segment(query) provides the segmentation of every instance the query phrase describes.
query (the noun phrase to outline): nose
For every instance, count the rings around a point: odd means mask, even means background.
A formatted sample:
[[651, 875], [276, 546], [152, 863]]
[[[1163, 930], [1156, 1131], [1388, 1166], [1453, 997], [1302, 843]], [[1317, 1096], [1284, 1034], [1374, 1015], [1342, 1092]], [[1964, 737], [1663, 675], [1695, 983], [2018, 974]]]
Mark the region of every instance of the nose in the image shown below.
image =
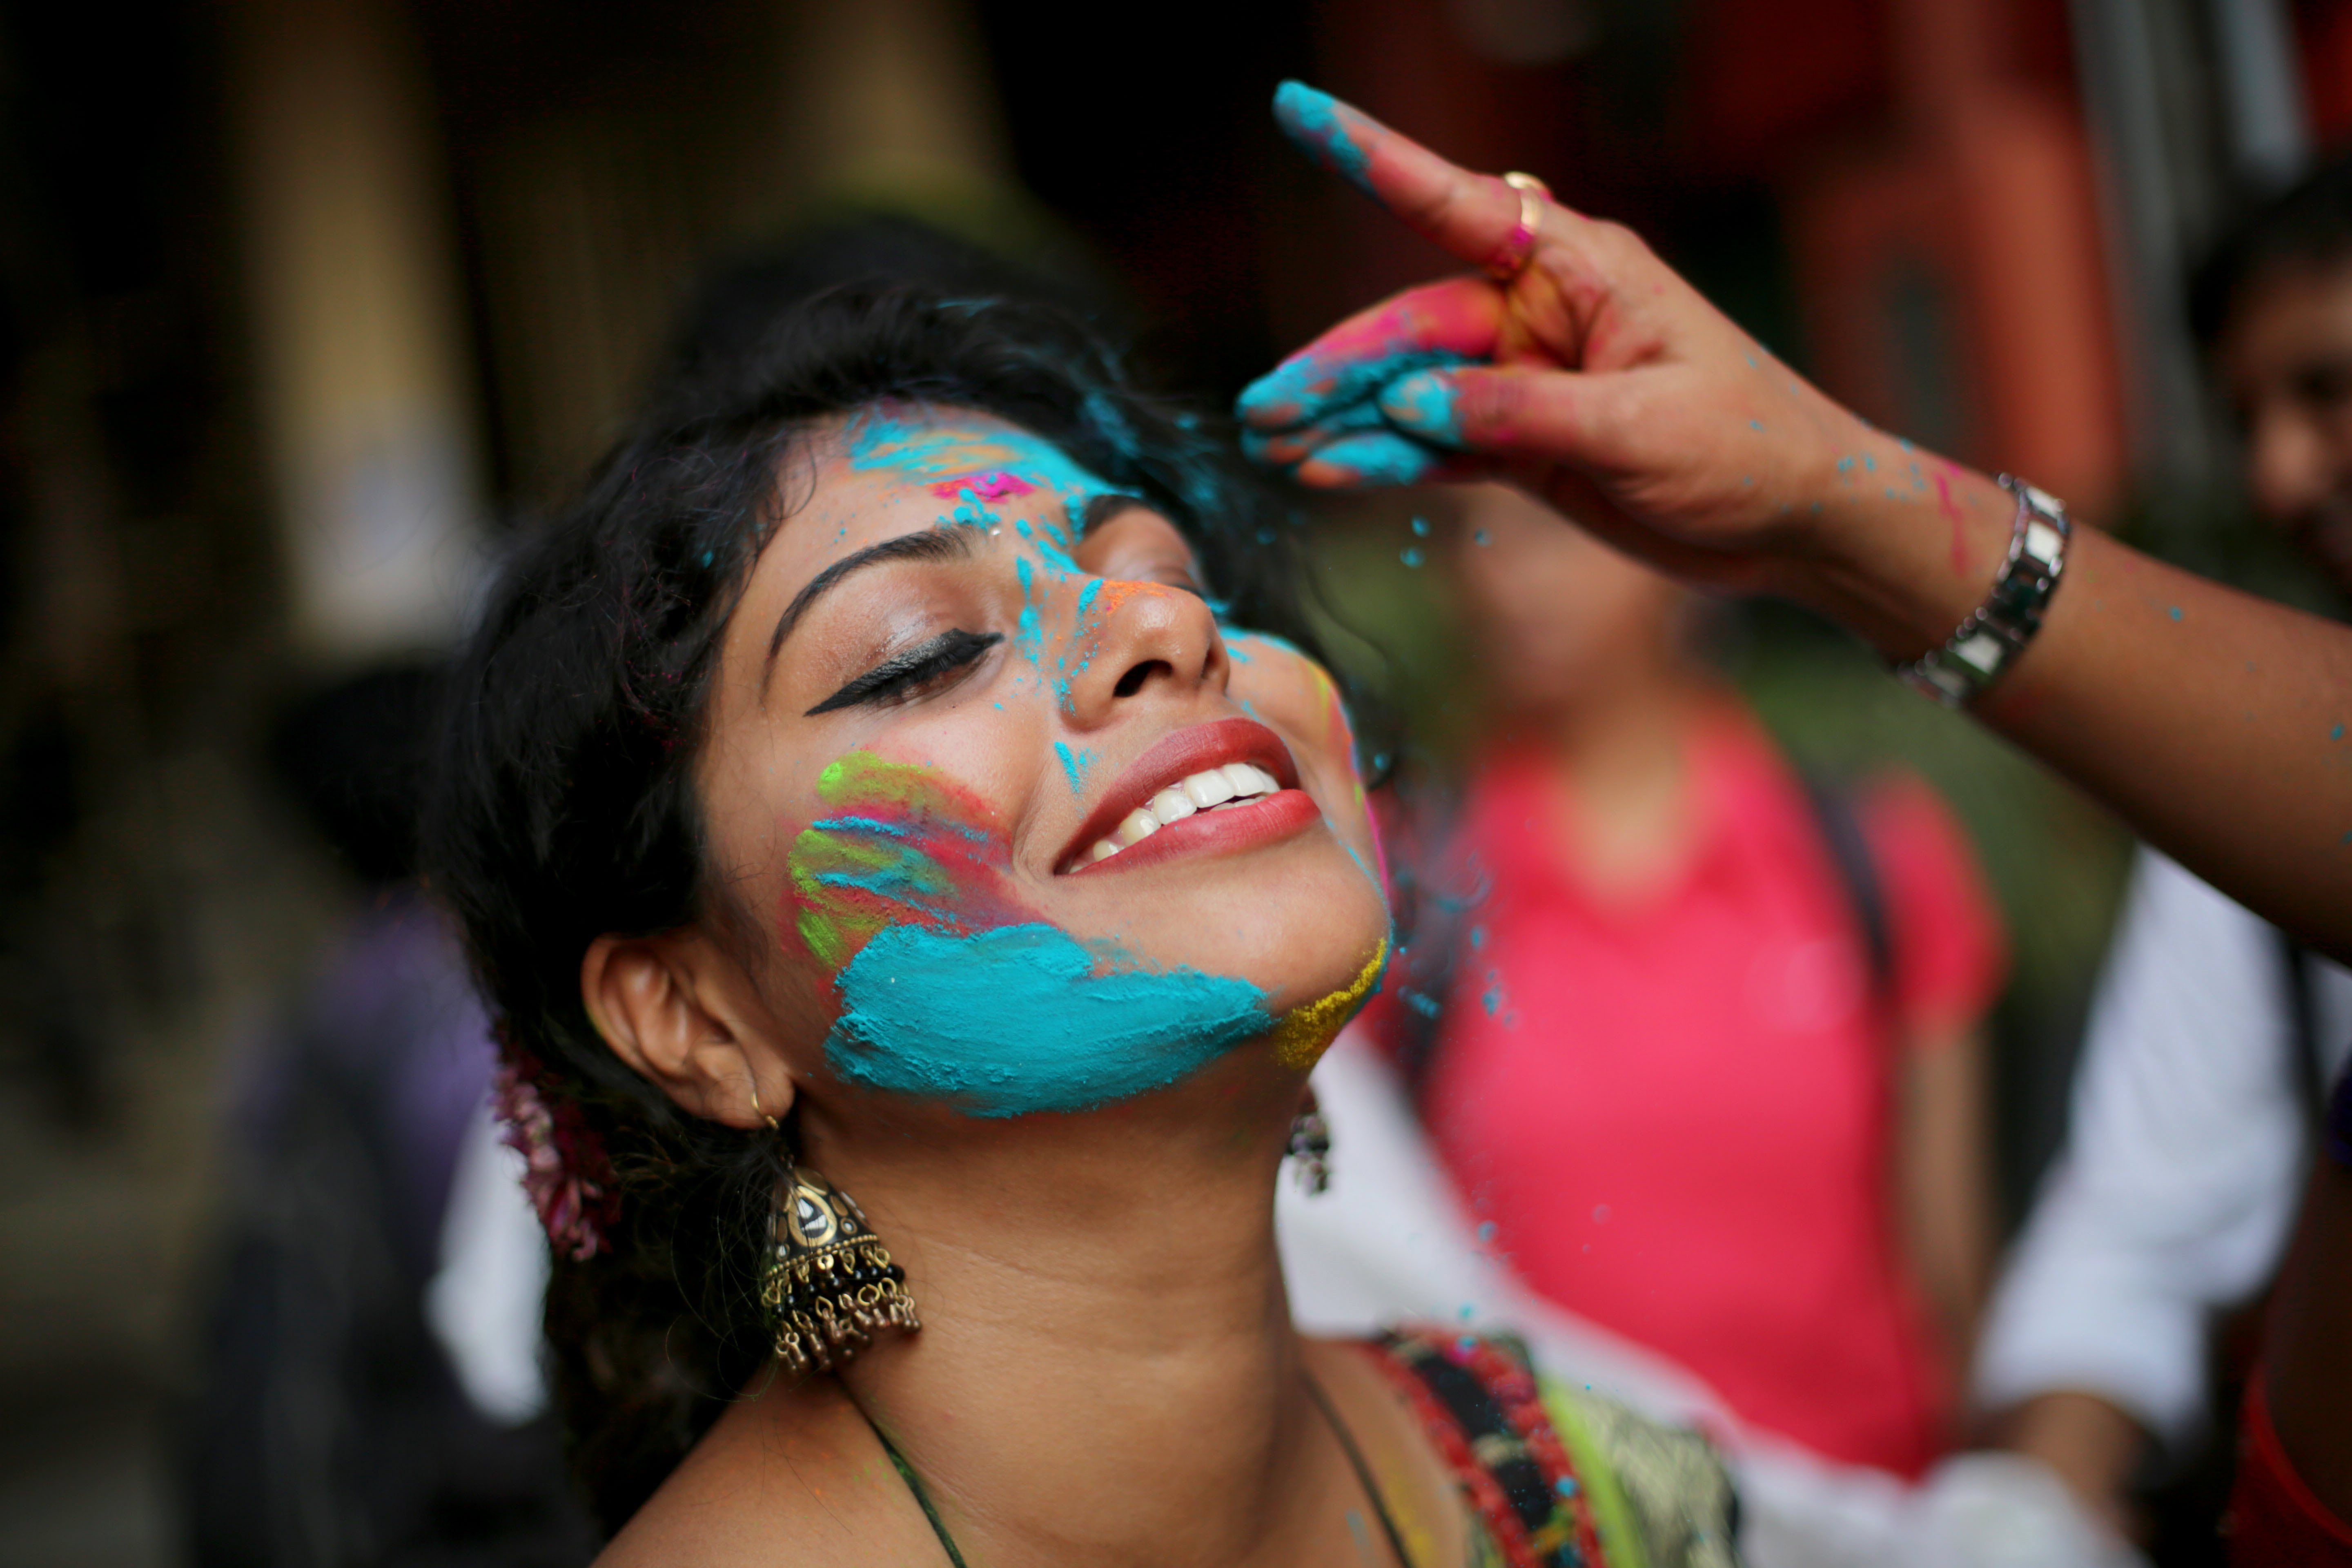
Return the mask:
[[1129, 703], [1152, 696], [1190, 697], [1204, 688], [1223, 692], [1230, 680], [1230, 659], [1212, 610], [1197, 595], [1157, 584], [1087, 578], [1066, 589], [1073, 606], [1071, 630], [1060, 657], [1059, 695], [1065, 719], [1078, 730], [1091, 730], [1110, 722]]

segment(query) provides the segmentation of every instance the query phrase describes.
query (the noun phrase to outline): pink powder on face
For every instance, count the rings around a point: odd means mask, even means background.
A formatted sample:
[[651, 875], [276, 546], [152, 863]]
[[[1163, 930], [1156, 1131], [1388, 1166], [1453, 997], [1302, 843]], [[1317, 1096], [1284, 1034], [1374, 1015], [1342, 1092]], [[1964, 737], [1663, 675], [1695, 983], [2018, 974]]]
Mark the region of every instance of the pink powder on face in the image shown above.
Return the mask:
[[969, 493], [980, 501], [990, 502], [1033, 493], [1035, 486], [1015, 475], [1003, 470], [990, 470], [931, 487], [933, 495], [941, 499], [953, 500]]

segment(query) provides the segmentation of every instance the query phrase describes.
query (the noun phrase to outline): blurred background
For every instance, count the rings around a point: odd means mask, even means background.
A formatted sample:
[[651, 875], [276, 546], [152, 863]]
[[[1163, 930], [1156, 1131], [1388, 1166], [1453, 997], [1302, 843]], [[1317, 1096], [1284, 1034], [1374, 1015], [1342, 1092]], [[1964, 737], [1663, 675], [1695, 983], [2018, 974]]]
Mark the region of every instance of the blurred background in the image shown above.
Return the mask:
[[[1134, 328], [1150, 376], [1214, 405], [1329, 320], [1446, 264], [1284, 146], [1266, 110], [1280, 78], [1314, 80], [1474, 167], [1537, 170], [1566, 201], [1632, 224], [1768, 344], [1874, 421], [1980, 467], [2021, 471], [2165, 553], [2290, 597], [2311, 594], [2239, 517], [2226, 424], [2204, 388], [2180, 300], [2186, 270], [2228, 216], [2352, 129], [2352, 0], [1217, 0], [1136, 9], [1007, 0], [163, 0], [100, 9], [7, 0], [0, 28], [0, 1563], [143, 1565], [181, 1561], [170, 1415], [189, 1391], [225, 1183], [222, 1129], [248, 1045], [368, 886], [324, 842], [269, 757], [289, 707], [345, 675], [444, 647], [462, 622], [487, 550], [581, 474], [656, 368], [677, 312], [706, 269], [857, 215], [910, 214], [1089, 289]], [[2000, 1190], [2012, 1220], [2062, 1131], [2067, 1070], [2129, 848], [2111, 823], [2030, 765], [1885, 680], [1859, 649], [1792, 611], [1748, 606], [1726, 628], [1722, 655], [1790, 751], [1838, 773], [1901, 758], [1937, 784], [1973, 831], [2011, 929], [2015, 963], [1996, 1038]], [[1318, 532], [1334, 602], [1388, 651], [1419, 743], [1440, 764], [1462, 738], [1449, 595], [1412, 543], [1410, 500], [1326, 509]]]

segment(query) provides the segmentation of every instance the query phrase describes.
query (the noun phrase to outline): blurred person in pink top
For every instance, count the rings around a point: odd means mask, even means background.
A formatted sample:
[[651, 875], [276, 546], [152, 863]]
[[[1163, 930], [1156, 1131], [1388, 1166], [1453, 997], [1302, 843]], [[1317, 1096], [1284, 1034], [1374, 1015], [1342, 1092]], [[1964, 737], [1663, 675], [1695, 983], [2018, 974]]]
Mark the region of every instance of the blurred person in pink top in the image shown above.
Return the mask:
[[1397, 1042], [1436, 1146], [1490, 1241], [1533, 1289], [1672, 1358], [1706, 1380], [1740, 1416], [1832, 1458], [1916, 1477], [1951, 1445], [1959, 1382], [1988, 1272], [1991, 1236], [1979, 1026], [2003, 977], [2002, 933], [1964, 836], [1942, 801], [1916, 778], [1893, 774], [1851, 791], [1810, 785], [1695, 649], [1696, 595], [1603, 546], [1515, 489], [1487, 485], [1463, 492], [1452, 555], [1495, 723], [1432, 881], [1385, 1029]]

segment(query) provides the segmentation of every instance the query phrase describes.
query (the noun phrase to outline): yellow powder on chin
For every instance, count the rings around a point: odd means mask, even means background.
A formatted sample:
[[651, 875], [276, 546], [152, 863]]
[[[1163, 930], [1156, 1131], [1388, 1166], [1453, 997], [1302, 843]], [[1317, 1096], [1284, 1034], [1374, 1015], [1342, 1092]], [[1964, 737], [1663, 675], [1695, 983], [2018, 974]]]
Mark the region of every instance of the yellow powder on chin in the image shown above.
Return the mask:
[[1374, 987], [1383, 971], [1389, 948], [1384, 936], [1356, 977], [1346, 986], [1318, 1000], [1299, 1005], [1288, 1012], [1269, 1037], [1277, 1059], [1283, 1066], [1303, 1070], [1312, 1068]]

